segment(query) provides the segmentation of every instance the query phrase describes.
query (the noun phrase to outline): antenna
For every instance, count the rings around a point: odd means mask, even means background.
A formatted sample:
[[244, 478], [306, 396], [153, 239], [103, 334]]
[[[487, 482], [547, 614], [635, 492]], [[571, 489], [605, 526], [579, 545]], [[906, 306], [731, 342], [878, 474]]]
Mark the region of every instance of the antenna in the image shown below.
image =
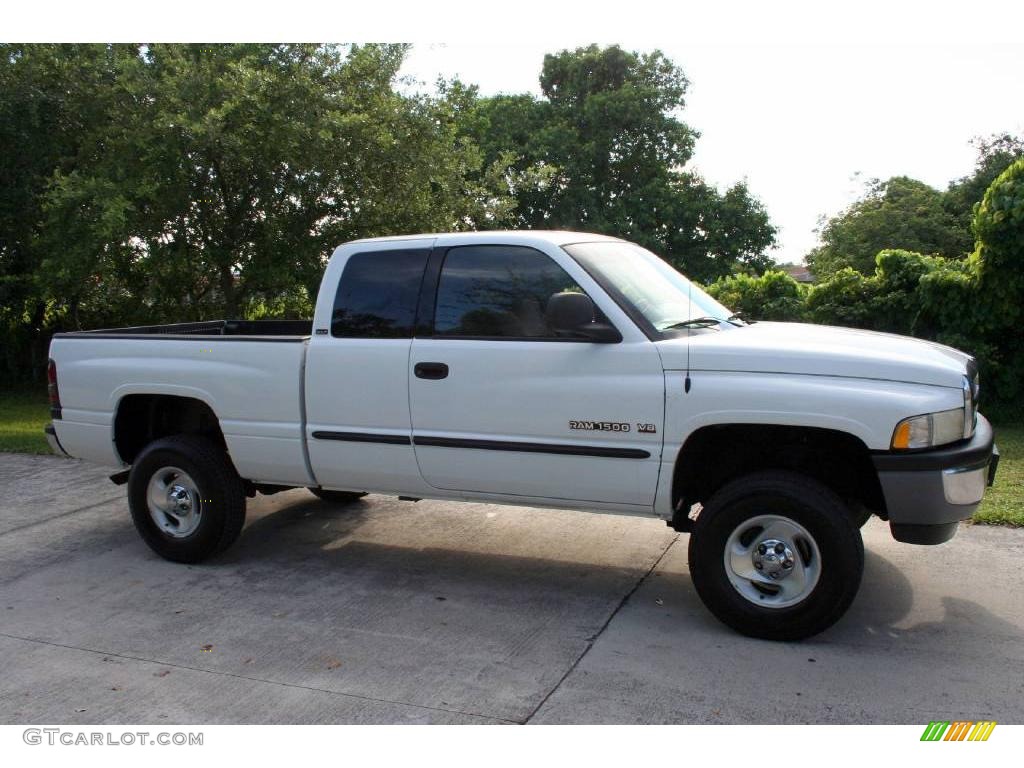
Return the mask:
[[[684, 392], [688, 394], [691, 388], [690, 367], [690, 352], [692, 344], [692, 327], [687, 325], [687, 357], [686, 374], [684, 382]], [[688, 319], [692, 319], [692, 281], [687, 277], [688, 285]]]

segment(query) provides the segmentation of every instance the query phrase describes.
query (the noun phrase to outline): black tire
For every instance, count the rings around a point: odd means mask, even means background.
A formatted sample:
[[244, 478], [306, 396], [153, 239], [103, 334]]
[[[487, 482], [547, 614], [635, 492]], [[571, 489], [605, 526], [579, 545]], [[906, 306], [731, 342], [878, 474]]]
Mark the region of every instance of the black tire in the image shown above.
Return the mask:
[[[843, 616], [857, 593], [863, 573], [864, 553], [860, 532], [851, 519], [848, 508], [836, 494], [815, 480], [794, 472], [766, 471], [751, 474], [730, 482], [717, 491], [700, 512], [689, 541], [689, 566], [694, 587], [707, 608], [721, 621], [741, 633], [753, 637], [775, 640], [798, 640], [820, 633]], [[726, 561], [727, 546], [734, 532], [744, 531], [743, 524], [765, 514], [795, 523], [810, 535], [817, 550], [817, 582], [812, 586], [809, 577], [806, 595], [797, 594], [798, 603], [766, 608], [746, 596], [732, 583]], [[766, 586], [734, 576], [762, 600], [761, 593], [766, 592], [767, 603], [777, 598], [769, 590], [777, 588], [770, 581]], [[739, 538], [740, 545], [750, 548], [751, 558], [759, 545], [757, 525], [752, 523], [746, 538]], [[794, 543], [793, 550], [809, 564], [813, 550], [802, 540], [800, 550]]]
[[366, 492], [357, 492], [330, 490], [319, 488], [309, 488], [310, 492], [322, 500], [333, 503], [344, 504], [350, 503], [368, 495]]
[[850, 506], [849, 511], [851, 521], [854, 526], [858, 528], [862, 528], [870, 520], [873, 515], [873, 511], [861, 504]]
[[[136, 529], [151, 549], [165, 559], [183, 563], [198, 563], [227, 549], [239, 536], [245, 522], [246, 498], [244, 485], [223, 449], [208, 439], [193, 435], [178, 435], [155, 440], [144, 449], [133, 464], [128, 481], [129, 506]], [[181, 469], [195, 484], [199, 503], [196, 527], [189, 535], [172, 535], [162, 530], [151, 513], [147, 497], [150, 482], [156, 474], [171, 467]]]

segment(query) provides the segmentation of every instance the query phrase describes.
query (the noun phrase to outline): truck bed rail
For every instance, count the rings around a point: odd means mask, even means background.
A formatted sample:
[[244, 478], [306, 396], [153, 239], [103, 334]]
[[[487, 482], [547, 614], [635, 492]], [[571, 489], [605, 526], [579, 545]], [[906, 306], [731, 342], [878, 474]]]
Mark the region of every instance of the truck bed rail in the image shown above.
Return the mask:
[[208, 339], [212, 337], [230, 337], [236, 340], [252, 339], [293, 341], [308, 339], [312, 331], [312, 320], [223, 320], [216, 320], [81, 331], [57, 333], [56, 338], [170, 338], [193, 337]]

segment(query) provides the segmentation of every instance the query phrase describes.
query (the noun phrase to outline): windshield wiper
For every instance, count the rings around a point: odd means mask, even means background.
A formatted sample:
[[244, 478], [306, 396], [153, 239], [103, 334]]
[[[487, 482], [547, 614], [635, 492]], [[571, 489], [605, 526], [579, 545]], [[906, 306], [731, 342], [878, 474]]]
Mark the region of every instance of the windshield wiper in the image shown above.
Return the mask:
[[671, 324], [661, 329], [662, 331], [669, 330], [673, 330], [687, 328], [707, 328], [719, 325], [723, 322], [729, 322], [729, 321], [707, 316], [695, 318], [686, 320]]

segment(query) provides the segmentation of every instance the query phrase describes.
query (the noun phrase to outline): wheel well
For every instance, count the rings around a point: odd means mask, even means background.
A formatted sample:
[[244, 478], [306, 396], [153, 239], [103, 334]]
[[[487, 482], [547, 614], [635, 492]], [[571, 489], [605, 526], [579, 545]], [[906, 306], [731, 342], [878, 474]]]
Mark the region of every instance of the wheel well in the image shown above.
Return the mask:
[[811, 476], [828, 487], [853, 506], [861, 505], [886, 518], [884, 496], [867, 447], [858, 437], [840, 431], [817, 428], [758, 424], [728, 424], [703, 427], [689, 436], [679, 453], [675, 466], [673, 485], [674, 526], [686, 531], [688, 522], [687, 516], [693, 504], [706, 502], [714, 492], [732, 479], [754, 471], [768, 469], [787, 469]]
[[175, 434], [198, 434], [207, 437], [226, 449], [226, 445], [217, 417], [207, 404], [197, 399], [177, 396], [148, 394], [126, 395], [119, 403], [114, 422], [114, 437], [117, 453], [124, 462], [131, 464], [146, 445], [158, 438]]

